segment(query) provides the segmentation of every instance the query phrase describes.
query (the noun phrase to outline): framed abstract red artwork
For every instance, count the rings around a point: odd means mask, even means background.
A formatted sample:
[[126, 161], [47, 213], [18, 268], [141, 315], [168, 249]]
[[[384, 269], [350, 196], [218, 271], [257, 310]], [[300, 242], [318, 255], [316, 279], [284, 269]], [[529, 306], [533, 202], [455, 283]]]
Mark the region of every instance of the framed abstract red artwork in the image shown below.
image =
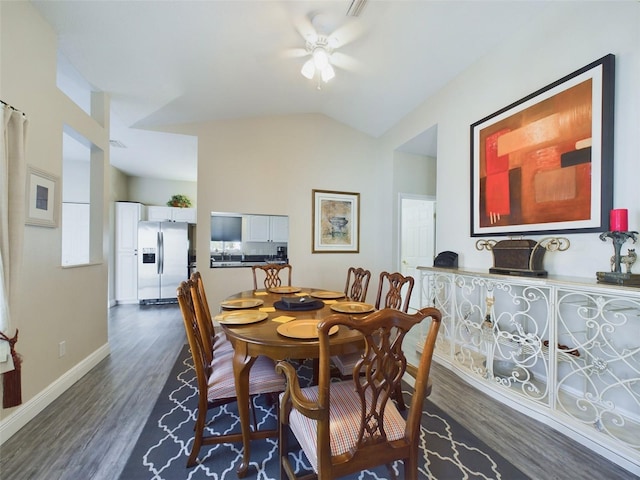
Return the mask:
[[613, 204], [613, 142], [615, 57], [610, 54], [471, 125], [471, 236], [516, 235], [554, 233], [600, 232], [608, 230], [608, 216]]

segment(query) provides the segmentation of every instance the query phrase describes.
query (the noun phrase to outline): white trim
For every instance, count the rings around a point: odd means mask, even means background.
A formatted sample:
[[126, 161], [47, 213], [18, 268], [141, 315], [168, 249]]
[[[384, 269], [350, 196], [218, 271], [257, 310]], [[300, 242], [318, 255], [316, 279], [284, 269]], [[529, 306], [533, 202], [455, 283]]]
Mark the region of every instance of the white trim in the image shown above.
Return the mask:
[[35, 396], [18, 408], [16, 412], [5, 418], [0, 421], [0, 445], [1, 445], [41, 412], [75, 383], [110, 354], [110, 345], [106, 343], [68, 371]]

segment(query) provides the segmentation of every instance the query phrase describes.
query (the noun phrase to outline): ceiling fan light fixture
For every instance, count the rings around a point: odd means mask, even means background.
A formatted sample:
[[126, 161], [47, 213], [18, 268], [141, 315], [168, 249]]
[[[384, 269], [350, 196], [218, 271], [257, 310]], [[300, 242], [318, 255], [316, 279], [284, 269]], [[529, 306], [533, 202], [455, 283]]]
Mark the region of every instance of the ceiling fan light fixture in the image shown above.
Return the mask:
[[328, 65], [321, 71], [321, 76], [322, 80], [326, 83], [335, 77], [335, 72], [333, 68], [330, 64], [326, 64]]
[[320, 46], [318, 46], [313, 49], [312, 57], [316, 68], [321, 71], [326, 68], [329, 64], [329, 55], [325, 48]]
[[326, 37], [319, 36], [315, 43], [308, 42], [306, 46], [307, 52], [312, 56], [302, 65], [301, 74], [306, 78], [312, 80], [318, 72], [321, 79], [325, 84], [335, 76], [335, 71], [330, 62], [330, 56], [332, 52], [332, 49], [329, 45]]
[[314, 77], [316, 69], [313, 59], [308, 59], [304, 64], [301, 70], [301, 74], [306, 78], [311, 80]]

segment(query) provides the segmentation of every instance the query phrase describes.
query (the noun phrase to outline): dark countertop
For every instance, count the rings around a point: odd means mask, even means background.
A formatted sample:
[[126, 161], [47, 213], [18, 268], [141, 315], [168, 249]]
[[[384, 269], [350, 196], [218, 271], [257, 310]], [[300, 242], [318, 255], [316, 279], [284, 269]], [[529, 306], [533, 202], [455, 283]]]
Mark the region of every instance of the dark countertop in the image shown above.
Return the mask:
[[210, 268], [235, 268], [250, 267], [256, 265], [263, 265], [271, 263], [276, 264], [285, 264], [289, 261], [281, 259], [265, 259], [245, 258], [244, 262], [243, 260], [234, 259], [233, 256], [229, 259], [222, 260], [220, 259], [210, 259]]

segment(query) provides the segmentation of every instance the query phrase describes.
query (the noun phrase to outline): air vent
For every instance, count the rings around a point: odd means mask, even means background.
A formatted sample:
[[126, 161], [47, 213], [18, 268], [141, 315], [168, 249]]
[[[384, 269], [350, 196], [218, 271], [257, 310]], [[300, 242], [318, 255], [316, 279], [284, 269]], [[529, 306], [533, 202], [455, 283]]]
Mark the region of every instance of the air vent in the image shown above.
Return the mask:
[[112, 147], [117, 148], [127, 148], [127, 146], [118, 140], [110, 139], [109, 142]]
[[360, 14], [364, 8], [367, 2], [367, 0], [352, 0], [346, 14], [348, 16], [352, 16], [356, 17], [360, 15]]

